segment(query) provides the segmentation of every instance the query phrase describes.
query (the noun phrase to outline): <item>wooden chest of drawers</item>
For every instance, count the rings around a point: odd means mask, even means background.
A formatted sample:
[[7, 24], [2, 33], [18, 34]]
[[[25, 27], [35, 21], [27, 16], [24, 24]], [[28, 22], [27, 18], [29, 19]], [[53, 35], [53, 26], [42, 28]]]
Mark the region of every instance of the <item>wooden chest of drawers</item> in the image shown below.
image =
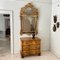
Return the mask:
[[33, 39], [31, 37], [27, 37], [25, 38], [21, 38], [21, 56], [22, 58], [26, 56], [37, 55], [41, 55], [41, 49], [40, 51], [41, 45], [41, 40], [40, 39], [36, 37], [37, 38]]

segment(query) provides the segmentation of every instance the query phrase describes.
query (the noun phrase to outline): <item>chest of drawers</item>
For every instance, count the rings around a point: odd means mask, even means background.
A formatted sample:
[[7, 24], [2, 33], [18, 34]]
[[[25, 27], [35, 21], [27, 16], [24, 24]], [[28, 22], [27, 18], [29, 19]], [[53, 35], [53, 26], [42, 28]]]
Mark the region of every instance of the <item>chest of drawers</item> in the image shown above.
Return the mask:
[[39, 55], [41, 55], [41, 39], [37, 38], [37, 37], [34, 39], [33, 39], [30, 37], [24, 37], [26, 38], [21, 38], [21, 56], [22, 58], [26, 56]]

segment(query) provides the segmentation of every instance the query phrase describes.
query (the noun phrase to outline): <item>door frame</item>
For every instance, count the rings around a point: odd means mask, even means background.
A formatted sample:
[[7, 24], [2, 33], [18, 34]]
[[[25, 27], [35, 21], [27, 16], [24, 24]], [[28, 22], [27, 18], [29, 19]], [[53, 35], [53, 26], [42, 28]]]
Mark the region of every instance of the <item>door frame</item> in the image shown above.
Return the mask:
[[11, 31], [10, 35], [11, 33], [10, 39], [11, 37], [10, 41], [11, 45], [10, 43], [10, 51], [12, 55], [14, 52], [14, 26], [13, 22], [14, 24], [13, 19], [13, 11], [11, 10], [1, 10], [0, 8], [0, 14], [10, 14], [10, 33]]

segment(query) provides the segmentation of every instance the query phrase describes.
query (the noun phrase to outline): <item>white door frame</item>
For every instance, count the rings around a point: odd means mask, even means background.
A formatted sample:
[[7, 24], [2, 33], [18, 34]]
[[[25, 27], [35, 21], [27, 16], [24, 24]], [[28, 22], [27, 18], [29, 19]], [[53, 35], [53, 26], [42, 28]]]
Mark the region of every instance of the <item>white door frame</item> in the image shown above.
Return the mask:
[[14, 52], [14, 37], [13, 39], [14, 35], [13, 30], [14, 30], [14, 26], [13, 22], [14, 24], [13, 19], [13, 11], [11, 10], [0, 10], [0, 14], [10, 14], [10, 28], [11, 34], [10, 39], [11, 37], [10, 44], [11, 42], [10, 46], [11, 45], [10, 47], [11, 51], [10, 49], [12, 55]]

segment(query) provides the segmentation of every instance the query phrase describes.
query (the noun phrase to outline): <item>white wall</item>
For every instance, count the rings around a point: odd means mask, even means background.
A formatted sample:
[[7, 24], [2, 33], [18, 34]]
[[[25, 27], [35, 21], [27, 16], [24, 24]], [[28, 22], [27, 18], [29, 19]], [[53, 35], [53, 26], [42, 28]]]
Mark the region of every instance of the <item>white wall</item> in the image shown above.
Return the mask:
[[60, 58], [60, 27], [58, 28], [56, 32], [52, 32], [54, 31], [52, 29], [54, 24], [53, 20], [53, 16], [56, 15], [57, 15], [57, 21], [60, 22], [60, 5], [58, 8], [58, 4], [60, 4], [59, 2], [55, 2], [55, 0], [52, 5], [52, 15], [51, 28], [51, 50], [54, 54]]
[[2, 31], [2, 34], [1, 32], [0, 37], [5, 37], [5, 22], [4, 18], [2, 14], [0, 14], [0, 31]]
[[40, 11], [40, 15], [38, 25], [38, 36], [41, 38], [42, 42], [41, 40], [42, 45], [41, 43], [42, 47], [42, 50], [49, 50], [50, 48], [50, 28], [51, 16], [51, 4], [47, 3], [45, 4], [40, 4], [40, 9], [39, 7]]
[[[35, 2], [36, 1], [32, 2], [39, 10], [39, 15], [40, 13], [39, 18], [38, 31], [38, 35], [37, 35], [40, 39], [41, 37], [41, 43], [42, 41], [41, 45], [42, 43], [42, 50], [49, 50], [49, 46], [50, 42], [49, 44], [50, 38], [50, 28], [51, 14], [51, 3], [46, 3], [42, 2], [44, 3], [41, 2], [41, 3], [37, 1]], [[29, 1], [0, 1], [0, 9], [9, 10], [13, 10], [13, 15], [14, 25], [13, 29], [14, 27], [14, 51], [15, 53], [20, 52], [19, 50], [21, 49], [21, 45], [20, 42], [21, 44], [20, 37], [24, 37], [28, 35], [25, 35], [21, 36], [20, 33], [20, 27], [21, 29], [20, 22], [20, 9], [25, 6], [28, 2], [31, 2]], [[51, 2], [51, 0], [47, 0], [45, 1]], [[39, 0], [41, 1], [43, 0]]]

